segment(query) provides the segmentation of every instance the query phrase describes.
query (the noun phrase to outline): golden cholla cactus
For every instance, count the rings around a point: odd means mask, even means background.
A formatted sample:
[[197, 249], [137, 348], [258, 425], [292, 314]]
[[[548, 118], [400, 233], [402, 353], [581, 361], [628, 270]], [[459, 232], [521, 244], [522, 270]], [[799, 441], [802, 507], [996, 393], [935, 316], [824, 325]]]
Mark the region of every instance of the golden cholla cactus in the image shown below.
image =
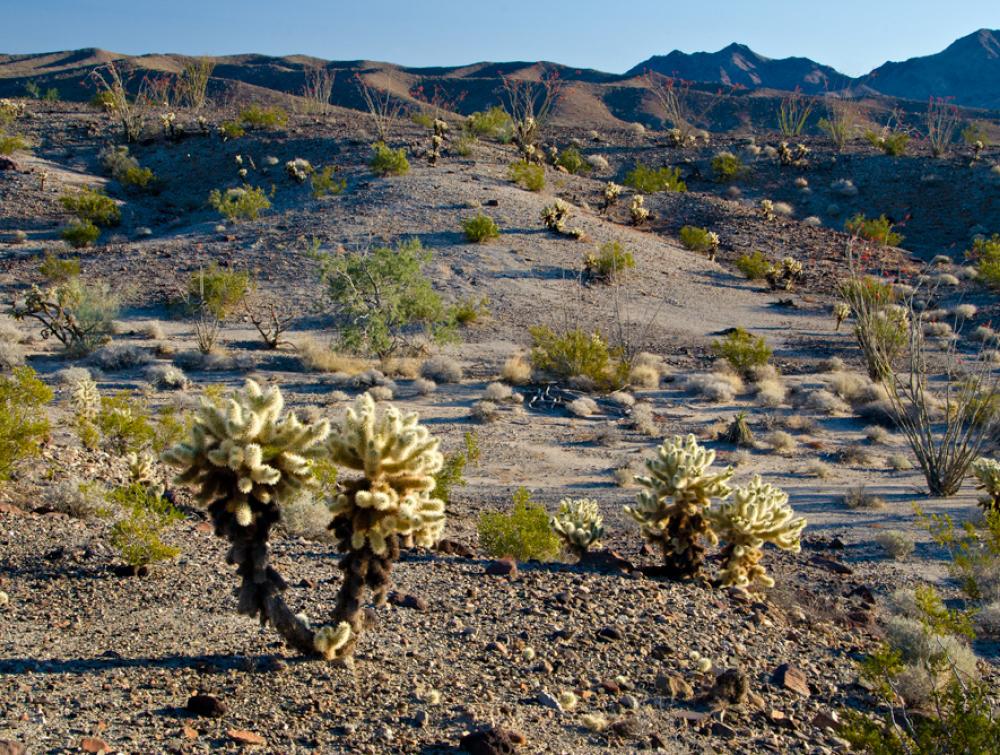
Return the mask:
[[97, 417], [101, 407], [101, 399], [97, 384], [87, 375], [75, 381], [70, 392], [70, 402], [76, 416], [80, 420], [92, 421]]
[[642, 533], [647, 540], [660, 546], [663, 553], [666, 571], [670, 576], [687, 577], [694, 576], [700, 571], [704, 556], [704, 547], [699, 541], [703, 537], [715, 545], [717, 538], [705, 516], [705, 511], [714, 499], [724, 499], [730, 495], [731, 489], [727, 483], [733, 474], [732, 468], [714, 472], [715, 452], [700, 446], [693, 435], [665, 440], [658, 450], [656, 458], [647, 461], [648, 476], [635, 479], [646, 490], [640, 491], [636, 506], [625, 507], [625, 511], [640, 525]]
[[328, 448], [333, 463], [361, 472], [363, 476], [341, 483], [339, 494], [331, 501], [332, 527], [343, 556], [339, 565], [345, 574], [334, 612], [334, 619], [349, 626], [349, 633], [339, 625], [316, 635], [316, 649], [329, 658], [348, 658], [363, 624], [362, 603], [366, 588], [373, 592], [377, 602], [383, 602], [389, 587], [392, 564], [399, 556], [401, 537], [426, 547], [435, 544], [444, 530], [444, 502], [430, 495], [437, 485], [433, 475], [443, 467], [443, 457], [438, 448], [439, 443], [420, 422], [416, 413], [404, 414], [392, 406], [379, 413], [371, 394], [362, 394], [335, 427]]
[[604, 534], [603, 520], [597, 501], [583, 497], [582, 499], [564, 499], [560, 501], [558, 513], [549, 520], [553, 530], [578, 557], [582, 558], [590, 547], [598, 545]]
[[988, 509], [996, 511], [1000, 510], [1000, 462], [986, 457], [980, 457], [971, 463], [971, 470], [979, 483], [978, 488], [986, 491], [989, 497], [981, 500], [981, 505]]
[[190, 438], [165, 452], [163, 461], [182, 469], [177, 482], [197, 486], [199, 500], [207, 505], [222, 500], [240, 526], [249, 527], [262, 506], [285, 502], [312, 480], [312, 460], [323, 454], [323, 442], [329, 434], [329, 424], [325, 421], [308, 425], [301, 423], [294, 414], [283, 415], [284, 401], [279, 387], [263, 390], [254, 380], [247, 380], [245, 388], [233, 396], [226, 405], [217, 406], [204, 398], [196, 415]]
[[768, 576], [760, 561], [763, 555], [760, 549], [765, 542], [770, 542], [781, 549], [796, 552], [800, 550], [800, 535], [806, 524], [805, 518], [796, 517], [788, 502], [788, 496], [780, 489], [764, 482], [756, 474], [748, 486], [736, 488], [730, 500], [720, 502], [707, 511], [707, 517], [713, 527], [726, 544], [722, 554], [724, 559], [720, 580], [722, 585], [745, 587], [757, 580], [768, 587], [774, 586], [774, 580]]

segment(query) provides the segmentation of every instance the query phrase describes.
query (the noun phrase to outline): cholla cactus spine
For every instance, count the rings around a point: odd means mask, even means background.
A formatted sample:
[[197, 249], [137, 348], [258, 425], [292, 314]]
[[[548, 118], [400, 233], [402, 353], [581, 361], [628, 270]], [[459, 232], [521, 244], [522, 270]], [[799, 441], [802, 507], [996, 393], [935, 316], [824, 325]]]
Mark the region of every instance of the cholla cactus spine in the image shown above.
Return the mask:
[[649, 476], [635, 478], [636, 482], [646, 489], [638, 494], [637, 505], [624, 509], [640, 526], [642, 533], [650, 542], [658, 544], [663, 552], [666, 570], [673, 576], [688, 577], [697, 575], [701, 568], [704, 556], [704, 547], [699, 541], [703, 537], [713, 544], [717, 543], [717, 537], [704, 514], [713, 499], [725, 499], [732, 492], [727, 483], [734, 473], [730, 467], [720, 472], [712, 471], [716, 453], [700, 446], [693, 435], [665, 440], [658, 450], [656, 458], [646, 461]]
[[101, 398], [97, 384], [88, 376], [84, 376], [73, 384], [70, 394], [70, 402], [78, 421], [93, 421], [97, 416], [101, 407]]
[[604, 534], [603, 519], [597, 502], [591, 499], [567, 499], [560, 500], [558, 513], [550, 519], [550, 525], [555, 533], [561, 537], [568, 548], [581, 558], [585, 555], [589, 548], [599, 545]]
[[736, 488], [730, 500], [720, 502], [709, 509], [706, 515], [716, 532], [726, 543], [723, 553], [724, 562], [720, 577], [721, 585], [745, 587], [757, 580], [769, 588], [775, 584], [760, 563], [763, 555], [760, 549], [765, 542], [770, 542], [782, 550], [798, 552], [800, 548], [800, 535], [806, 524], [806, 519], [796, 516], [788, 503], [788, 495], [778, 488], [764, 482], [756, 474], [748, 486]]

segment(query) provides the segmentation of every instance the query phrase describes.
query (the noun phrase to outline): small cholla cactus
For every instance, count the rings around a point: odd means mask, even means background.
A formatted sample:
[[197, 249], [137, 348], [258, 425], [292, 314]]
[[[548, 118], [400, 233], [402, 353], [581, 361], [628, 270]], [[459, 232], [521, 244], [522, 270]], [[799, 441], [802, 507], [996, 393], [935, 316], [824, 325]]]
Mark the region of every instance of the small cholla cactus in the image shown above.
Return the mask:
[[49, 173], [46, 171], [41, 171], [39, 175], [40, 183], [40, 190], [44, 192], [47, 181], [49, 177]]
[[544, 207], [541, 216], [546, 228], [557, 233], [562, 234], [566, 232], [566, 228], [565, 224], [570, 212], [570, 206], [564, 201], [557, 198], [553, 205]]
[[442, 154], [442, 150], [446, 140], [449, 129], [448, 123], [439, 118], [435, 118], [432, 125], [431, 147], [428, 152], [428, 160], [431, 165], [436, 165]]
[[980, 499], [981, 506], [985, 509], [993, 511], [1000, 511], [1000, 464], [997, 460], [981, 457], [972, 462], [971, 470], [979, 483], [977, 488], [986, 491], [987, 496]]
[[665, 572], [672, 577], [693, 577], [699, 574], [703, 564], [705, 548], [700, 541], [703, 537], [713, 545], [719, 541], [704, 513], [715, 498], [724, 499], [730, 495], [731, 489], [727, 483], [734, 473], [730, 467], [718, 473], [712, 469], [716, 453], [700, 446], [693, 435], [665, 440], [658, 450], [656, 458], [647, 461], [646, 466], [650, 476], [637, 477], [635, 481], [645, 489], [639, 493], [636, 505], [625, 507], [625, 512], [639, 524], [644, 538], [662, 550]]
[[806, 524], [805, 518], [794, 517], [794, 512], [788, 504], [788, 496], [780, 489], [763, 482], [756, 474], [748, 486], [736, 488], [730, 500], [720, 502], [708, 510], [706, 515], [715, 531], [726, 543], [722, 552], [723, 560], [720, 581], [723, 586], [747, 587], [756, 580], [771, 588], [775, 583], [760, 563], [763, 555], [760, 549], [765, 542], [770, 542], [782, 550], [798, 552], [800, 548], [800, 535]]
[[802, 264], [791, 257], [784, 257], [778, 265], [772, 265], [765, 274], [765, 278], [770, 288], [775, 291], [781, 290], [790, 291], [804, 276]]
[[644, 205], [644, 197], [640, 193], [633, 196], [630, 208], [630, 215], [633, 225], [638, 227], [648, 222], [650, 216], [650, 212]]
[[26, 109], [25, 105], [14, 100], [5, 98], [0, 98], [0, 121], [7, 120], [13, 120], [21, 116], [25, 113]]
[[832, 310], [836, 323], [835, 330], [839, 330], [844, 321], [851, 315], [851, 308], [849, 304], [845, 302], [838, 302], [833, 305]]
[[165, 136], [171, 136], [175, 135], [176, 125], [176, 115], [172, 111], [167, 113], [161, 114], [160, 119], [163, 132]]
[[759, 210], [759, 215], [766, 221], [772, 221], [775, 217], [773, 201], [769, 199], [764, 199], [760, 201]]
[[709, 261], [714, 261], [716, 257], [720, 244], [720, 238], [716, 232], [709, 231], [706, 236], [706, 240], [708, 245], [707, 256]]
[[622, 186], [610, 181], [608, 181], [603, 190], [601, 211], [607, 211], [613, 205], [617, 203], [623, 188]]
[[208, 120], [203, 116], [199, 115], [196, 119], [196, 123], [201, 133], [206, 135], [210, 132]]
[[245, 387], [232, 395], [227, 404], [217, 406], [205, 398], [195, 416], [189, 438], [163, 453], [163, 461], [182, 470], [176, 481], [196, 488], [198, 500], [207, 505], [217, 534], [229, 540], [232, 546], [226, 559], [237, 566], [242, 583], [238, 593], [238, 609], [241, 614], [259, 617], [262, 622], [271, 622], [289, 644], [307, 654], [315, 654], [314, 632], [302, 618], [293, 615], [281, 596], [288, 585], [269, 563], [268, 539], [272, 528], [281, 519], [281, 506], [295, 499], [304, 489], [315, 484], [313, 461], [325, 454], [324, 442], [330, 431], [326, 421], [303, 425], [294, 414], [286, 414], [280, 388], [263, 389], [253, 380], [247, 380]]
[[304, 183], [310, 175], [314, 172], [314, 168], [308, 160], [301, 158], [296, 158], [285, 163], [285, 170], [288, 176], [299, 183]]
[[155, 459], [149, 452], [133, 453], [126, 455], [126, 460], [129, 470], [129, 478], [131, 483], [137, 483], [141, 485], [152, 494], [159, 498], [164, 496], [166, 489], [156, 472]]
[[801, 144], [796, 145], [794, 148], [790, 148], [787, 142], [781, 142], [777, 151], [779, 162], [782, 166], [807, 167], [808, 163], [807, 159], [810, 152], [809, 148]]
[[337, 539], [338, 549], [344, 554], [339, 565], [345, 576], [334, 611], [335, 620], [350, 627], [346, 637], [338, 627], [337, 639], [342, 641], [335, 647], [326, 644], [333, 631], [317, 636], [315, 648], [329, 658], [345, 658], [350, 656], [363, 625], [362, 605], [366, 588], [372, 591], [377, 602], [383, 602], [391, 582], [390, 572], [404, 538], [424, 547], [431, 547], [442, 536], [445, 520], [444, 502], [431, 496], [436, 484], [434, 476], [443, 466], [443, 457], [438, 449], [439, 443], [419, 421], [417, 413], [403, 414], [392, 406], [379, 413], [371, 394], [362, 394], [334, 429], [328, 448], [329, 457], [334, 463], [362, 473], [360, 477], [344, 481], [331, 505], [333, 519], [330, 526]]
[[560, 501], [558, 513], [549, 520], [553, 530], [564, 542], [567, 548], [579, 558], [583, 558], [590, 547], [599, 545], [604, 533], [603, 521], [597, 501], [584, 498], [582, 499], [564, 499]]
[[76, 381], [72, 386], [70, 392], [70, 403], [77, 419], [83, 421], [92, 421], [96, 419], [101, 407], [101, 397], [96, 383], [89, 377], [85, 376]]

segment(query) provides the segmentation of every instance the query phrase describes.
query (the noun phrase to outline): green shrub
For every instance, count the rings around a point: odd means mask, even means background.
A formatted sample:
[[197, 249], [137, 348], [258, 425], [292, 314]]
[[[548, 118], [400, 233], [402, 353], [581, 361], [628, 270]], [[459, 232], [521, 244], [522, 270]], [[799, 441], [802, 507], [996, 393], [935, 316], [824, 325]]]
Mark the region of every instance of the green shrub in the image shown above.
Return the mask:
[[40, 274], [50, 283], [62, 283], [79, 275], [81, 270], [80, 260], [77, 258], [61, 259], [51, 251], [45, 253], [45, 257], [39, 267]]
[[578, 328], [560, 334], [545, 326], [535, 326], [528, 329], [534, 341], [530, 356], [531, 364], [539, 370], [564, 379], [584, 377], [592, 381], [596, 387], [604, 389], [617, 389], [626, 383], [629, 368], [623, 361], [620, 349], [611, 349], [602, 336], [597, 332], [589, 334]]
[[16, 135], [6, 136], [0, 133], [0, 155], [9, 156], [18, 151], [25, 151], [29, 149], [30, 145], [24, 138]]
[[201, 269], [192, 273], [188, 279], [187, 294], [189, 304], [196, 310], [206, 310], [219, 319], [227, 318], [250, 290], [251, 284], [249, 273], [220, 267], [217, 263], [213, 262], [207, 269]]
[[88, 221], [72, 223], [62, 230], [60, 234], [61, 238], [71, 245], [74, 248], [84, 248], [89, 246], [96, 242], [100, 236], [101, 232], [97, 226]]
[[568, 173], [576, 175], [576, 174], [589, 173], [591, 168], [576, 147], [570, 147], [560, 152], [556, 160], [556, 164], [565, 169]]
[[543, 190], [545, 186], [545, 173], [543, 167], [523, 160], [520, 160], [513, 163], [509, 169], [509, 179], [528, 191], [539, 192]]
[[431, 113], [423, 112], [415, 112], [410, 115], [411, 120], [417, 125], [421, 126], [432, 130], [435, 118]]
[[107, 283], [83, 283], [79, 278], [75, 277], [44, 291], [34, 286], [24, 298], [16, 301], [11, 314], [18, 320], [33, 319], [41, 324], [43, 337], [55, 337], [71, 356], [83, 356], [108, 340], [113, 330], [113, 322], [119, 313], [120, 297]]
[[589, 253], [585, 256], [584, 263], [585, 270], [590, 276], [602, 281], [609, 282], [622, 274], [626, 271], [635, 267], [635, 261], [631, 252], [625, 250], [618, 241], [603, 243], [597, 253]]
[[262, 211], [269, 209], [271, 204], [266, 194], [262, 188], [246, 186], [227, 189], [224, 194], [218, 190], [214, 190], [210, 193], [208, 201], [211, 206], [230, 221], [243, 220], [256, 220]]
[[470, 115], [465, 124], [467, 131], [477, 137], [488, 137], [503, 140], [509, 140], [512, 124], [510, 117], [504, 109], [498, 106], [494, 106], [484, 112], [476, 112]]
[[839, 286], [839, 293], [855, 318], [855, 335], [866, 361], [867, 370], [871, 380], [883, 380], [908, 342], [909, 336], [909, 322], [906, 308], [896, 304], [896, 293], [890, 284], [872, 277], [853, 277]]
[[717, 357], [725, 359], [735, 371], [745, 377], [749, 377], [754, 367], [766, 365], [773, 353], [762, 337], [754, 336], [742, 328], [736, 328], [723, 338], [712, 342], [712, 351]]
[[428, 332], [441, 342], [453, 336], [453, 318], [422, 268], [432, 260], [432, 254], [422, 249], [418, 239], [398, 243], [395, 248], [383, 247], [360, 253], [319, 255], [322, 280], [327, 287], [327, 294], [336, 314], [344, 319], [340, 337], [344, 347], [357, 353], [373, 354], [385, 359], [407, 343], [409, 333], [416, 328]]
[[224, 121], [219, 127], [219, 132], [225, 141], [226, 140], [236, 139], [245, 136], [246, 131], [237, 121]]
[[245, 128], [254, 129], [271, 129], [285, 127], [288, 122], [288, 113], [280, 107], [262, 107], [258, 105], [252, 105], [240, 111], [238, 120]]
[[169, 526], [183, 518], [182, 514], [156, 490], [139, 483], [133, 483], [127, 486], [116, 488], [108, 493], [107, 500], [121, 511], [124, 516], [111, 527], [110, 542], [125, 563], [136, 569], [177, 556], [181, 551], [162, 542], [161, 535]]
[[475, 138], [469, 135], [462, 135], [452, 143], [451, 148], [453, 152], [463, 157], [470, 157], [473, 153], [473, 146], [475, 142]]
[[500, 229], [493, 219], [482, 213], [462, 221], [462, 227], [466, 238], [469, 242], [478, 243], [485, 242], [500, 237]]
[[732, 182], [740, 179], [746, 174], [747, 170], [740, 158], [735, 154], [728, 152], [720, 152], [712, 159], [711, 164], [712, 170], [716, 181], [721, 183], [728, 182]]
[[765, 255], [759, 251], [754, 251], [752, 255], [744, 254], [737, 258], [735, 265], [738, 270], [749, 280], [764, 280], [771, 269], [772, 265]]
[[886, 133], [881, 133], [869, 130], [865, 132], [865, 138], [868, 142], [888, 155], [893, 156], [901, 156], [905, 154], [910, 139], [909, 135], [904, 132], [898, 131]]
[[396, 176], [408, 174], [410, 166], [406, 154], [406, 150], [402, 147], [395, 150], [391, 149], [382, 142], [378, 142], [373, 147], [374, 154], [369, 164], [370, 168], [376, 175], [383, 176], [392, 175]]
[[858, 213], [844, 223], [846, 231], [861, 238], [879, 243], [886, 246], [898, 246], [905, 237], [892, 231], [892, 225], [883, 213], [877, 218], [869, 219], [862, 213]]
[[662, 167], [658, 169], [654, 169], [639, 163], [626, 176], [624, 184], [643, 194], [649, 194], [664, 191], [686, 192], [687, 188], [685, 182], [680, 179], [680, 172], [679, 168]]
[[59, 202], [67, 212], [73, 215], [81, 222], [89, 222], [101, 228], [116, 226], [121, 222], [121, 213], [117, 204], [102, 192], [86, 187], [74, 194], [64, 194], [59, 198]]
[[992, 287], [1000, 287], [1000, 234], [994, 234], [991, 238], [981, 237], [974, 240], [972, 249], [966, 254], [967, 258], [976, 262], [977, 270], [977, 278], [982, 282]]
[[137, 165], [126, 168], [120, 175], [116, 176], [117, 179], [126, 190], [138, 192], [145, 192], [152, 193], [159, 189], [159, 181], [151, 169], [141, 167]]
[[679, 239], [684, 247], [692, 251], [705, 252], [709, 252], [718, 247], [719, 241], [717, 235], [711, 232], [706, 229], [692, 226], [683, 226], [679, 233]]
[[95, 94], [89, 101], [89, 105], [94, 108], [103, 111], [110, 111], [115, 109], [115, 96], [109, 89], [103, 89]]
[[549, 527], [549, 516], [544, 506], [532, 501], [530, 492], [521, 487], [513, 495], [513, 507], [510, 513], [484, 512], [480, 515], [478, 526], [480, 545], [486, 553], [496, 558], [508, 556], [518, 561], [538, 560], [550, 561], [558, 557], [561, 550], [560, 540]]
[[447, 507], [451, 501], [452, 488], [465, 485], [464, 470], [469, 463], [479, 464], [479, 452], [478, 435], [474, 432], [467, 431], [464, 437], [465, 447], [464, 451], [458, 451], [444, 455], [444, 464], [439, 472], [434, 475], [435, 485], [430, 497], [442, 500]]
[[317, 199], [327, 195], [339, 195], [345, 191], [347, 186], [347, 181], [343, 178], [335, 180], [333, 175], [336, 170], [335, 166], [327, 166], [321, 170], [313, 173], [310, 180], [313, 197]]
[[478, 299], [472, 297], [468, 297], [459, 301], [452, 306], [452, 315], [455, 321], [458, 325], [465, 326], [471, 325], [480, 320], [490, 315], [489, 300], [486, 296]]
[[139, 398], [131, 396], [127, 391], [121, 391], [109, 396], [100, 396], [100, 408], [92, 422], [92, 427], [86, 430], [79, 428], [81, 441], [87, 445], [85, 438], [95, 440], [109, 453], [124, 455], [130, 453], [137, 453], [153, 442], [156, 436], [156, 430], [149, 417], [145, 403]]
[[48, 435], [50, 427], [44, 406], [53, 399], [53, 391], [41, 381], [30, 367], [17, 367], [8, 375], [0, 375], [0, 481], [8, 480], [19, 462], [38, 455], [41, 441]]

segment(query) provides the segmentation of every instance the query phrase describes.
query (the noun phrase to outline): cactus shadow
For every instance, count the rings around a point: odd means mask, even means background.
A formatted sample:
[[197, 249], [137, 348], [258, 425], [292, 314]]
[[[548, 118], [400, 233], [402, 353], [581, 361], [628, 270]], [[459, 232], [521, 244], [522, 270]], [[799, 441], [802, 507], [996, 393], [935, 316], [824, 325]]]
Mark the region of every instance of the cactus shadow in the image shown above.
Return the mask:
[[[146, 669], [166, 669], [170, 670], [191, 669], [206, 672], [214, 672], [247, 669], [248, 656], [241, 654], [178, 655], [170, 654], [158, 657], [153, 656], [130, 658], [122, 657], [110, 649], [104, 655], [91, 658], [53, 658], [49, 659], [17, 658], [0, 659], [0, 676], [30, 673], [59, 675], [68, 674], [77, 675], [105, 673], [111, 671], [139, 668]], [[287, 664], [308, 663], [310, 659], [293, 656], [281, 658]], [[266, 656], [249, 659], [257, 662], [266, 661]]]

